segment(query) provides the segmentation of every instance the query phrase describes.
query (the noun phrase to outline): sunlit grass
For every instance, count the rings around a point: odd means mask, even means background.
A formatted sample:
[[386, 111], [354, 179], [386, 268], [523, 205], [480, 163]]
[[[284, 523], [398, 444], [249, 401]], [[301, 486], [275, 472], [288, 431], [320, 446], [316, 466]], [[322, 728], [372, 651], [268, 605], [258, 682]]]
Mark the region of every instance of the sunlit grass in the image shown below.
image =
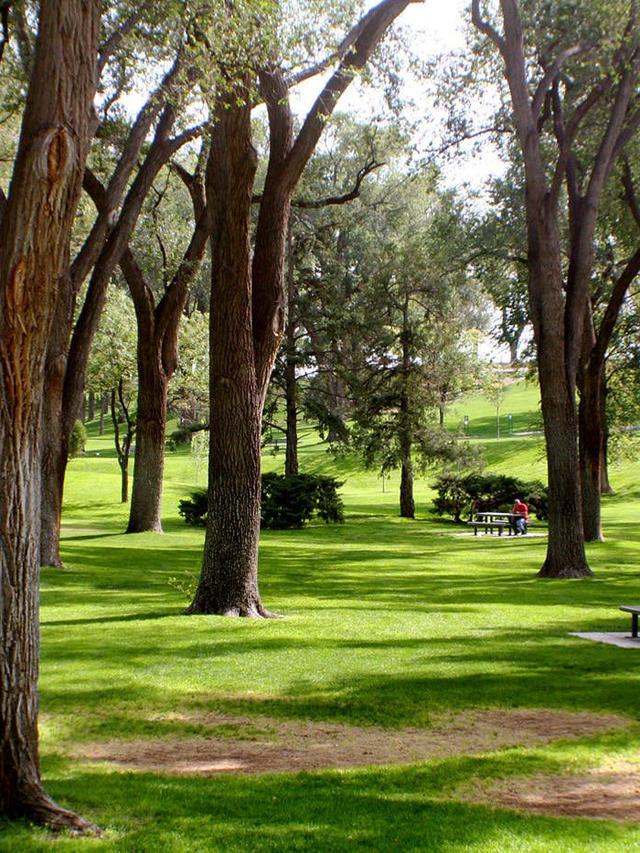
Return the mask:
[[[117, 772], [108, 766], [86, 765], [63, 756], [68, 745], [115, 738], [201, 737], [208, 731], [197, 719], [199, 711], [217, 710], [255, 720], [243, 734], [268, 739], [264, 718], [325, 721], [388, 727], [427, 726], [439, 715], [476, 708], [546, 708], [618, 713], [638, 719], [639, 660], [637, 653], [571, 638], [568, 631], [623, 630], [628, 624], [616, 605], [639, 599], [638, 465], [613, 472], [617, 494], [604, 502], [607, 541], [588, 547], [594, 580], [546, 582], [535, 579], [546, 547], [544, 536], [522, 539], [477, 537], [430, 513], [431, 476], [417, 481], [418, 518], [411, 522], [397, 517], [397, 477], [383, 484], [375, 471], [362, 471], [353, 456], [336, 461], [309, 427], [302, 429], [301, 469], [333, 474], [345, 482], [346, 524], [335, 527], [316, 523], [301, 531], [265, 532], [261, 546], [261, 592], [266, 605], [287, 618], [262, 622], [182, 615], [186, 600], [169, 579], [198, 571], [204, 532], [186, 527], [177, 514], [177, 501], [195, 485], [194, 462], [184, 450], [168, 454], [163, 535], [123, 535], [128, 508], [119, 505], [119, 475], [108, 437], [92, 434], [88, 455], [71, 463], [66, 494], [62, 571], [44, 569], [42, 597], [42, 752], [47, 788], [59, 800], [98, 822], [108, 833], [101, 840], [55, 839], [27, 826], [0, 826], [0, 850], [100, 850], [128, 851], [313, 850], [544, 851], [618, 851], [640, 848], [640, 829], [606, 822], [536, 817], [455, 802], [455, 789], [469, 779], [552, 772], [638, 750], [638, 727], [615, 735], [476, 756], [457, 756], [412, 766], [251, 777], [196, 778]], [[491, 468], [525, 477], [545, 477], [539, 436], [486, 441]], [[282, 467], [282, 452], [265, 456], [265, 467]], [[231, 722], [214, 733], [233, 738], [238, 732]]]

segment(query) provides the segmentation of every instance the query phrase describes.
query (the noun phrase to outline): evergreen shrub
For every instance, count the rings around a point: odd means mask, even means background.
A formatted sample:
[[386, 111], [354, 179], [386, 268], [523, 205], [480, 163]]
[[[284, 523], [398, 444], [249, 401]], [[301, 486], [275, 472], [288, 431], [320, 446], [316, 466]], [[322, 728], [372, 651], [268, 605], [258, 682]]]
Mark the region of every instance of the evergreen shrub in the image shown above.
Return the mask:
[[539, 481], [525, 481], [510, 476], [490, 473], [484, 474], [473, 473], [462, 476], [457, 474], [447, 474], [440, 476], [433, 486], [438, 493], [434, 501], [435, 512], [440, 515], [450, 515], [459, 523], [464, 515], [471, 517], [474, 512], [499, 511], [509, 511], [516, 496], [520, 497], [529, 507], [538, 519], [547, 519], [547, 487]]
[[[344, 521], [344, 506], [337, 489], [343, 484], [331, 476], [306, 474], [290, 475], [267, 473], [262, 476], [261, 503], [261, 527], [271, 529], [282, 529], [301, 528], [314, 515], [328, 523], [340, 523]], [[180, 501], [179, 512], [184, 518], [186, 523], [196, 526], [206, 525], [207, 503], [207, 493], [205, 489], [198, 489], [191, 492], [191, 497]]]
[[84, 425], [81, 421], [76, 420], [72, 429], [69, 441], [69, 457], [75, 458], [84, 455], [87, 439], [87, 433]]

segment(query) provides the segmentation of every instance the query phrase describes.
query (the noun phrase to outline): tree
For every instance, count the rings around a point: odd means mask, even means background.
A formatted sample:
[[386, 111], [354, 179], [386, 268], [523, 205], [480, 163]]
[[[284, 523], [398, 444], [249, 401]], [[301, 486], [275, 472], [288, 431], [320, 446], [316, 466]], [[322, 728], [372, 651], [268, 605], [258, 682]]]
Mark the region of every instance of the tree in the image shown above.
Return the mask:
[[[61, 565], [59, 550], [60, 524], [68, 439], [73, 423], [80, 415], [90, 349], [105, 301], [108, 284], [127, 247], [147, 196], [158, 173], [180, 148], [200, 134], [201, 126], [185, 127], [179, 115], [179, 106], [193, 86], [196, 73], [189, 62], [184, 40], [185, 22], [173, 3], [163, 4], [140, 3], [132, 10], [116, 8], [109, 20], [110, 28], [101, 49], [98, 64], [104, 96], [100, 114], [92, 123], [91, 136], [96, 135], [91, 169], [86, 170], [83, 187], [96, 206], [97, 212], [78, 251], [65, 272], [72, 284], [64, 300], [58, 302], [58, 314], [48, 346], [44, 421], [43, 472], [43, 512], [41, 559], [43, 565]], [[127, 91], [131, 77], [150, 54], [168, 69], [132, 122], [123, 121], [121, 114], [110, 115], [114, 105]], [[139, 44], [130, 53], [124, 50], [127, 38], [132, 38], [142, 19], [150, 41]], [[88, 280], [80, 311], [75, 307], [83, 285]], [[104, 80], [113, 81], [111, 88]], [[123, 63], [127, 71], [120, 72]]]
[[[260, 516], [260, 451], [261, 417], [274, 360], [284, 333], [286, 310], [284, 259], [292, 194], [336, 104], [398, 15], [409, 5], [409, 0], [382, 0], [359, 21], [328, 60], [288, 78], [281, 62], [276, 61], [274, 40], [263, 55], [237, 53], [234, 63], [225, 63], [226, 84], [217, 94], [210, 142], [213, 166], [207, 176], [207, 198], [213, 200], [211, 327], [211, 418], [208, 519], [201, 577], [189, 612], [262, 617], [269, 615], [259, 599], [257, 565]], [[251, 207], [257, 162], [252, 140], [251, 113], [256, 81], [269, 118], [269, 159], [256, 223], [253, 255], [250, 248]], [[289, 99], [291, 84], [332, 66], [336, 67], [296, 134]], [[243, 43], [260, 44], [253, 11], [241, 23], [253, 32]], [[241, 11], [227, 8], [231, 33]]]
[[[115, 288], [107, 302], [93, 343], [87, 377], [89, 387], [101, 396], [106, 394], [109, 399], [116, 453], [121, 471], [121, 502], [126, 503], [128, 499], [128, 476], [129, 454], [136, 428], [136, 418], [131, 406], [134, 395], [136, 376], [136, 326], [132, 301], [121, 288]], [[121, 436], [121, 422], [126, 426]]]
[[3, 197], [0, 237], [0, 433], [0, 534], [3, 544], [0, 554], [2, 616], [0, 646], [0, 811], [7, 817], [22, 816], [53, 827], [86, 830], [90, 824], [50, 800], [42, 786], [39, 769], [37, 719], [39, 552], [41, 505], [41, 419], [43, 404], [45, 358], [58, 303], [66, 299], [69, 284], [63, 273], [87, 155], [95, 87], [100, 3], [83, 0], [42, 0], [39, 9], [39, 28], [8, 199]]
[[[473, 25], [499, 50], [510, 95], [513, 121], [524, 164], [529, 273], [530, 314], [536, 343], [548, 466], [549, 496], [549, 533], [547, 555], [539, 575], [547, 577], [583, 577], [591, 574], [585, 555], [577, 441], [576, 383], [591, 284], [594, 238], [599, 207], [612, 166], [636, 130], [640, 117], [635, 97], [640, 59], [635, 3], [616, 3], [621, 23], [611, 37], [611, 12], [594, 1], [576, 16], [573, 4], [528, 9], [525, 28], [517, 0], [500, 0], [502, 32], [481, 14], [480, 0], [472, 0]], [[568, 195], [567, 246], [563, 246], [560, 200], [565, 183]], [[599, 133], [580, 138], [587, 116], [589, 126]], [[567, 275], [563, 277], [563, 250], [570, 258]]]
[[174, 162], [174, 168], [189, 190], [193, 206], [194, 225], [188, 244], [173, 274], [165, 284], [161, 297], [156, 301], [154, 290], [130, 247], [123, 255], [120, 264], [134, 301], [138, 328], [138, 405], [135, 465], [132, 501], [127, 532], [162, 531], [160, 513], [161, 507], [168, 394], [168, 385], [178, 366], [178, 342], [180, 321], [188, 299], [190, 285], [197, 273], [204, 255], [211, 230], [211, 210], [205, 199], [203, 171], [207, 153], [203, 146], [194, 175], [190, 173], [182, 166]]
[[400, 516], [410, 518], [416, 516], [413, 489], [414, 465], [417, 458], [423, 468], [438, 461], [465, 463], [469, 461], [468, 445], [458, 446], [453, 435], [443, 429], [438, 420], [455, 388], [473, 382], [472, 358], [463, 348], [464, 318], [459, 315], [459, 301], [467, 297], [465, 275], [455, 264], [458, 211], [448, 195], [436, 191], [432, 174], [414, 179], [408, 191], [395, 190], [392, 207], [376, 210], [369, 223], [371, 237], [368, 256], [361, 258], [362, 285], [355, 291], [345, 313], [351, 318], [359, 318], [359, 357], [348, 380], [355, 424], [353, 439], [368, 464], [380, 463], [382, 477], [391, 469], [400, 468]]

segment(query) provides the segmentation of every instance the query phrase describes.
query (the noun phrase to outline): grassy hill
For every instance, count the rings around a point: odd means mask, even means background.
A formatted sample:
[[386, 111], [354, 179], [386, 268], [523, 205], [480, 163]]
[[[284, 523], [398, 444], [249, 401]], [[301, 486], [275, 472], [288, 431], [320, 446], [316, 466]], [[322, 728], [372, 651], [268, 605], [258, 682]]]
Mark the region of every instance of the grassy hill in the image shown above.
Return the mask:
[[[632, 823], [527, 813], [507, 808], [497, 790], [558, 790], [567, 773], [584, 782], [602, 772], [636, 772], [639, 737], [639, 653], [569, 637], [569, 631], [625, 630], [627, 623], [616, 605], [639, 598], [638, 464], [612, 471], [617, 494], [604, 502], [606, 542], [589, 546], [589, 559], [597, 575], [589, 581], [538, 581], [535, 576], [545, 554], [545, 537], [512, 538], [475, 537], [430, 513], [430, 476], [417, 482], [418, 518], [413, 522], [397, 518], [397, 477], [386, 484], [351, 457], [336, 461], [309, 427], [302, 430], [301, 469], [334, 474], [343, 479], [347, 521], [338, 527], [314, 523], [302, 531], [264, 532], [261, 545], [261, 591], [266, 605], [287, 618], [260, 622], [182, 615], [187, 598], [180, 588], [193, 580], [199, 567], [204, 532], [183, 525], [176, 504], [196, 483], [193, 461], [185, 450], [168, 454], [163, 535], [123, 535], [127, 509], [119, 505], [119, 473], [108, 436], [98, 437], [93, 426], [87, 455], [70, 463], [64, 514], [63, 570], [42, 571], [42, 751], [47, 790], [106, 829], [102, 839], [52, 838], [36, 828], [0, 825], [0, 851], [90, 851], [317, 850], [538, 851], [619, 851], [640, 848], [640, 828]], [[289, 772], [199, 774], [175, 771], [176, 759], [232, 743], [238, 754], [285, 755], [300, 740], [319, 749], [338, 734], [368, 743], [351, 766], [333, 769], [289, 767]], [[490, 438], [491, 406], [478, 399], [465, 401], [448, 415], [469, 414], [473, 433], [481, 436], [490, 468], [524, 477], [545, 476], [540, 435]], [[506, 405], [519, 429], [536, 424], [536, 389], [525, 385], [509, 388]], [[403, 742], [424, 732], [436, 739], [451, 731], [450, 748], [426, 761], [401, 751]], [[498, 741], [516, 720], [525, 729], [538, 719], [539, 738], [501, 747]], [[545, 741], [548, 715], [579, 711], [571, 726]], [[118, 750], [141, 756], [163, 755], [156, 769], [115, 761]], [[284, 457], [266, 453], [265, 468], [279, 469]], [[378, 767], [372, 758], [383, 744], [390, 754]], [[606, 714], [619, 715], [623, 727], [607, 726]]]

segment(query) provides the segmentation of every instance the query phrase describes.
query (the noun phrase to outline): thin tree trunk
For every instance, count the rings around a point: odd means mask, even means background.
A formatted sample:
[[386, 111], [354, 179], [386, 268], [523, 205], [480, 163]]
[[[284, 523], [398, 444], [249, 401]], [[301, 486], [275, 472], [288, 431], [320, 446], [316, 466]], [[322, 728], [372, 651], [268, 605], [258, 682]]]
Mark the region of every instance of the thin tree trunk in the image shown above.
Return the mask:
[[106, 412], [106, 394], [102, 393], [100, 401], [99, 418], [99, 435], [102, 436], [104, 435], [104, 419]]
[[411, 456], [412, 444], [410, 409], [410, 402], [408, 388], [411, 369], [411, 363], [409, 347], [410, 332], [409, 321], [409, 306], [408, 297], [406, 297], [403, 308], [402, 349], [402, 371], [401, 378], [402, 384], [400, 404], [400, 414], [399, 435], [401, 460], [400, 507], [400, 517], [415, 519], [415, 504], [413, 492], [413, 468]]
[[88, 411], [89, 421], [92, 422], [95, 418], [95, 394], [93, 390], [89, 392], [88, 399]]
[[601, 523], [601, 465], [603, 453], [604, 439], [603, 425], [601, 421], [602, 407], [600, 398], [601, 384], [601, 370], [590, 361], [582, 376], [579, 409], [579, 455], [584, 535], [585, 541], [604, 541]]
[[289, 227], [288, 247], [287, 288], [288, 310], [287, 322], [285, 334], [285, 386], [286, 408], [286, 444], [285, 475], [297, 475], [299, 471], [298, 458], [297, 401], [297, 395], [296, 358], [297, 354], [296, 339], [296, 298], [294, 268], [294, 254], [291, 227]]
[[127, 503], [129, 499], [129, 459], [128, 456], [118, 462], [121, 469], [121, 503]]
[[[148, 531], [162, 533], [161, 514], [161, 507], [164, 466], [164, 450], [166, 427], [168, 382], [160, 367], [159, 358], [138, 358], [138, 407], [132, 500], [127, 532], [131, 533]], [[141, 341], [139, 348], [150, 346], [154, 349], [154, 341]]]
[[600, 399], [601, 411], [600, 416], [603, 427], [602, 444], [602, 451], [600, 467], [600, 491], [601, 495], [609, 495], [614, 494], [614, 490], [610, 482], [608, 467], [609, 430], [607, 412], [607, 397], [608, 393], [606, 373], [603, 369], [602, 376], [602, 383], [600, 395]]
[[2, 611], [0, 641], [0, 814], [10, 817], [24, 817], [54, 827], [80, 831], [90, 829], [89, 823], [55, 804], [45, 793], [40, 779], [37, 724], [38, 704], [37, 687], [39, 648], [38, 615], [41, 509], [41, 427], [46, 349], [58, 300], [66, 299], [64, 269], [88, 146], [89, 120], [93, 104], [100, 4], [83, 0], [41, 0], [39, 34], [10, 193], [0, 232], [0, 479], [0, 574]]

